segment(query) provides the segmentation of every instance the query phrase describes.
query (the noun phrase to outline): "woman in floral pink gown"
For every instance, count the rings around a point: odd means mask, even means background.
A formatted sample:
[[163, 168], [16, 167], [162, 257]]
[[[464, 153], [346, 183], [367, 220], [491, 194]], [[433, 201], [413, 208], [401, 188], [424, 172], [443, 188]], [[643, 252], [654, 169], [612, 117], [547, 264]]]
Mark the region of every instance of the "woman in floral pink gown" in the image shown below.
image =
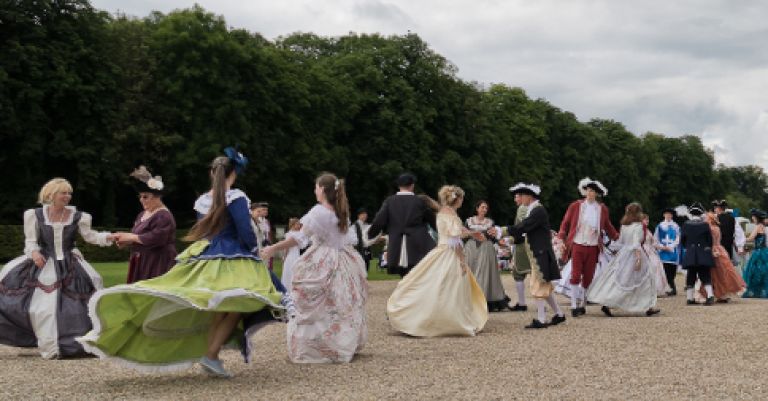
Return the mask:
[[[365, 265], [360, 255], [352, 246], [357, 241], [353, 230], [349, 230], [349, 211], [343, 182], [331, 174], [323, 174], [316, 181], [315, 192], [318, 202], [300, 221], [302, 225], [301, 233], [311, 238], [312, 246], [299, 258], [294, 267], [291, 294], [296, 306], [296, 316], [289, 321], [287, 329], [288, 355], [294, 363], [317, 363], [350, 362], [363, 347], [367, 338], [365, 307], [368, 291]], [[286, 249], [296, 244], [296, 239], [290, 238], [262, 250], [262, 258], [270, 257], [275, 251]]]

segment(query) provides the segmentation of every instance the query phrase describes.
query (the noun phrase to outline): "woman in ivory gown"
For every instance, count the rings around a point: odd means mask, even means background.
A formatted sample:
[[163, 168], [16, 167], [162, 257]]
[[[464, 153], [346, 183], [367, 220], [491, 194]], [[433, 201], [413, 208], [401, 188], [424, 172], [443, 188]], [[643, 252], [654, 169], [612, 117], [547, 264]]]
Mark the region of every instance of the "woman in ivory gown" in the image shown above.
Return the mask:
[[393, 328], [406, 334], [419, 337], [447, 336], [454, 335], [473, 336], [482, 330], [488, 318], [488, 311], [485, 297], [469, 267], [465, 264], [461, 237], [470, 235], [470, 231], [464, 228], [456, 212], [463, 202], [464, 191], [456, 186], [444, 186], [439, 190], [440, 209], [437, 215], [437, 226], [439, 238], [437, 247], [428, 253], [398, 285], [388, 300], [387, 311], [389, 321]]
[[591, 285], [587, 293], [587, 299], [591, 302], [603, 305], [602, 310], [605, 315], [612, 316], [611, 308], [620, 308], [627, 312], [644, 312], [648, 316], [659, 313], [660, 309], [655, 309], [657, 294], [655, 279], [656, 273], [643, 246], [645, 242], [645, 229], [642, 223], [642, 209], [639, 203], [630, 203], [625, 210], [625, 214], [621, 222], [620, 236], [618, 242], [621, 248], [598, 278]]

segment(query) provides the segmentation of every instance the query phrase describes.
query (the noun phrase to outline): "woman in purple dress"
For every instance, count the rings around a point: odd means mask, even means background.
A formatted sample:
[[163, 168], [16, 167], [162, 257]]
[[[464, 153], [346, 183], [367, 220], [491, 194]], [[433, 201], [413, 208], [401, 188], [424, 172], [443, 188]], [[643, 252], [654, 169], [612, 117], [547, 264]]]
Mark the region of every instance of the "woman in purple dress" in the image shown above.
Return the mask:
[[174, 264], [177, 253], [175, 243], [176, 224], [172, 214], [165, 206], [162, 201], [162, 197], [164, 186], [160, 176], [153, 177], [143, 165], [130, 174], [135, 180], [134, 186], [139, 194], [139, 200], [144, 210], [137, 217], [130, 233], [117, 233], [116, 238], [119, 246], [131, 246], [127, 283], [150, 279], [165, 274]]

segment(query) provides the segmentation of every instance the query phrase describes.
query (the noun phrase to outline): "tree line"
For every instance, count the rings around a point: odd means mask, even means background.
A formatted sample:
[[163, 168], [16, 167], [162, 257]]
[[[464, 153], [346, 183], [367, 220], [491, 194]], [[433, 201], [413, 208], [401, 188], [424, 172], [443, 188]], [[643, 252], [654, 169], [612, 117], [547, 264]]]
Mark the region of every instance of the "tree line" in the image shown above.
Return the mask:
[[670, 137], [652, 132], [635, 135], [617, 120], [595, 119], [585, 122], [543, 99], [531, 99], [523, 89], [500, 84], [486, 86], [457, 78], [457, 67], [431, 49], [418, 35], [349, 34], [341, 37], [323, 37], [309, 33], [295, 33], [270, 41], [256, 33], [228, 27], [224, 19], [198, 6], [165, 14], [155, 12], [143, 18], [114, 15], [96, 9], [86, 0], [17, 0], [3, 3], [0, 16], [0, 163], [5, 176], [0, 191], [0, 224], [20, 224], [22, 211], [34, 205], [39, 187], [54, 175], [68, 178], [76, 188], [73, 203], [92, 213], [101, 226], [130, 226], [139, 206], [127, 175], [141, 163], [163, 178], [169, 191], [165, 199], [182, 228], [191, 225], [193, 200], [208, 187], [207, 164], [228, 145], [236, 145], [252, 162], [237, 184], [255, 200], [270, 201], [272, 220], [278, 223], [302, 214], [314, 202], [313, 179], [320, 171], [331, 171], [346, 179], [351, 205], [375, 210], [385, 196], [394, 191], [393, 179], [402, 171], [412, 171], [419, 177], [418, 189], [432, 195], [444, 183], [460, 184], [468, 193], [462, 213], [469, 216], [477, 199], [489, 201], [492, 215], [500, 222], [509, 221], [515, 209], [508, 187], [518, 181], [535, 181], [543, 187], [543, 199], [556, 223], [577, 194], [576, 183], [585, 175], [602, 181], [610, 191], [605, 200], [617, 220], [627, 202], [640, 201], [655, 219], [663, 207], [724, 198], [742, 210], [768, 206], [768, 178], [760, 166], [716, 166], [713, 153], [695, 136]]

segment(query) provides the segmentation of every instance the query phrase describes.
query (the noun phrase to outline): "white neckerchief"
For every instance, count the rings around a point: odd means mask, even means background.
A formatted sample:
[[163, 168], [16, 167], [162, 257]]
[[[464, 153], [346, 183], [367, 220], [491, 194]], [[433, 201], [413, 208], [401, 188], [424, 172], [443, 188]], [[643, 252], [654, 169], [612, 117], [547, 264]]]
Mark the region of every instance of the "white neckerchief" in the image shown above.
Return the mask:
[[395, 194], [398, 195], [416, 195], [412, 192], [408, 191], [399, 191]]
[[533, 209], [540, 204], [539, 200], [535, 200], [526, 207], [528, 208], [527, 210], [526, 217], [529, 217]]

